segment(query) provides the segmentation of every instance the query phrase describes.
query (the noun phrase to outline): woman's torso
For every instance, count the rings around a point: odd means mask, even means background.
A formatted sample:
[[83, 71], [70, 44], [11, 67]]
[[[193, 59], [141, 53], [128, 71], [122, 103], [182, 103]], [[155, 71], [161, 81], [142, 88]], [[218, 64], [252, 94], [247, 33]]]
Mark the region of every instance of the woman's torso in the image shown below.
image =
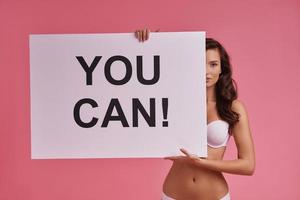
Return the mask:
[[[177, 200], [199, 200], [214, 200], [219, 199], [225, 195], [228, 191], [228, 186], [226, 181], [222, 173], [220, 172], [210, 170], [189, 164], [178, 161], [174, 161], [169, 172], [166, 177], [163, 186], [163, 192], [169, 196], [174, 198]], [[215, 160], [222, 160], [225, 152], [226, 147], [213, 148], [208, 146], [207, 157], [206, 159]], [[207, 118], [208, 123], [215, 121], [218, 116], [215, 109], [208, 105], [208, 113]]]

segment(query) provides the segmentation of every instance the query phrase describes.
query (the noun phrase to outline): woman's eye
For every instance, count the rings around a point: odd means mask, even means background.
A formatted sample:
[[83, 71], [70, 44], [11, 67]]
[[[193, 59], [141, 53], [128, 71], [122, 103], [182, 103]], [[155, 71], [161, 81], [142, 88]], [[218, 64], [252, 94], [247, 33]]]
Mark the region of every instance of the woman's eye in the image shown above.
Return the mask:
[[213, 67], [216, 67], [217, 65], [218, 64], [214, 63], [210, 65]]

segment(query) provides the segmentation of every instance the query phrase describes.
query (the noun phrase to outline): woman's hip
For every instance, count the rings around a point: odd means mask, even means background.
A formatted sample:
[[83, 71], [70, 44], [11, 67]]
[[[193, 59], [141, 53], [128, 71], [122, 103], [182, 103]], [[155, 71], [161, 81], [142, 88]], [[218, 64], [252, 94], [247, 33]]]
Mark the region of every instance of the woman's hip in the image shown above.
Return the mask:
[[[163, 192], [162, 191], [161, 200], [177, 200], [174, 198], [169, 196]], [[230, 196], [229, 190], [224, 196], [219, 199], [220, 200], [230, 200], [231, 199]]]

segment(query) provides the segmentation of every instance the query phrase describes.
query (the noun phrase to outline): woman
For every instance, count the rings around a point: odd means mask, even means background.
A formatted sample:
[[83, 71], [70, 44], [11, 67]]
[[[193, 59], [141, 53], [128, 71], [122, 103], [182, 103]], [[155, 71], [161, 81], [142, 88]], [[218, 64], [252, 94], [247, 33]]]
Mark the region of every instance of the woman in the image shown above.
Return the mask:
[[[207, 102], [207, 132], [208, 154], [207, 158], [198, 157], [190, 153], [184, 149], [179, 149], [186, 155], [182, 156], [178, 156], [164, 157], [174, 162], [164, 182], [162, 200], [170, 200], [174, 199], [181, 200], [230, 200], [230, 196], [228, 186], [222, 172], [244, 175], [253, 175], [255, 168], [255, 156], [254, 147], [248, 120], [247, 112], [243, 103], [237, 99], [237, 93], [236, 88], [233, 83], [236, 85], [232, 77], [231, 65], [229, 61], [229, 56], [221, 44], [212, 38], [206, 38], [206, 80]], [[233, 160], [223, 160], [223, 156], [230, 136], [233, 136], [237, 148], [238, 154], [237, 159]], [[143, 42], [149, 38], [150, 29], [135, 31], [135, 35], [139, 40]]]

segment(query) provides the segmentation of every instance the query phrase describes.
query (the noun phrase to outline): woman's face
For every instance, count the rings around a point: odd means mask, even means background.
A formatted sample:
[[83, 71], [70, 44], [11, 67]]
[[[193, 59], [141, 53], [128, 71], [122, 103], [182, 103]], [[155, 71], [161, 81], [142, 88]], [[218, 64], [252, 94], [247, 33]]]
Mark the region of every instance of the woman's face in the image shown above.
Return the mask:
[[219, 78], [219, 74], [221, 73], [221, 65], [220, 54], [218, 50], [219, 49], [209, 49], [207, 50], [206, 51], [206, 87], [208, 88], [214, 86], [217, 82]]

